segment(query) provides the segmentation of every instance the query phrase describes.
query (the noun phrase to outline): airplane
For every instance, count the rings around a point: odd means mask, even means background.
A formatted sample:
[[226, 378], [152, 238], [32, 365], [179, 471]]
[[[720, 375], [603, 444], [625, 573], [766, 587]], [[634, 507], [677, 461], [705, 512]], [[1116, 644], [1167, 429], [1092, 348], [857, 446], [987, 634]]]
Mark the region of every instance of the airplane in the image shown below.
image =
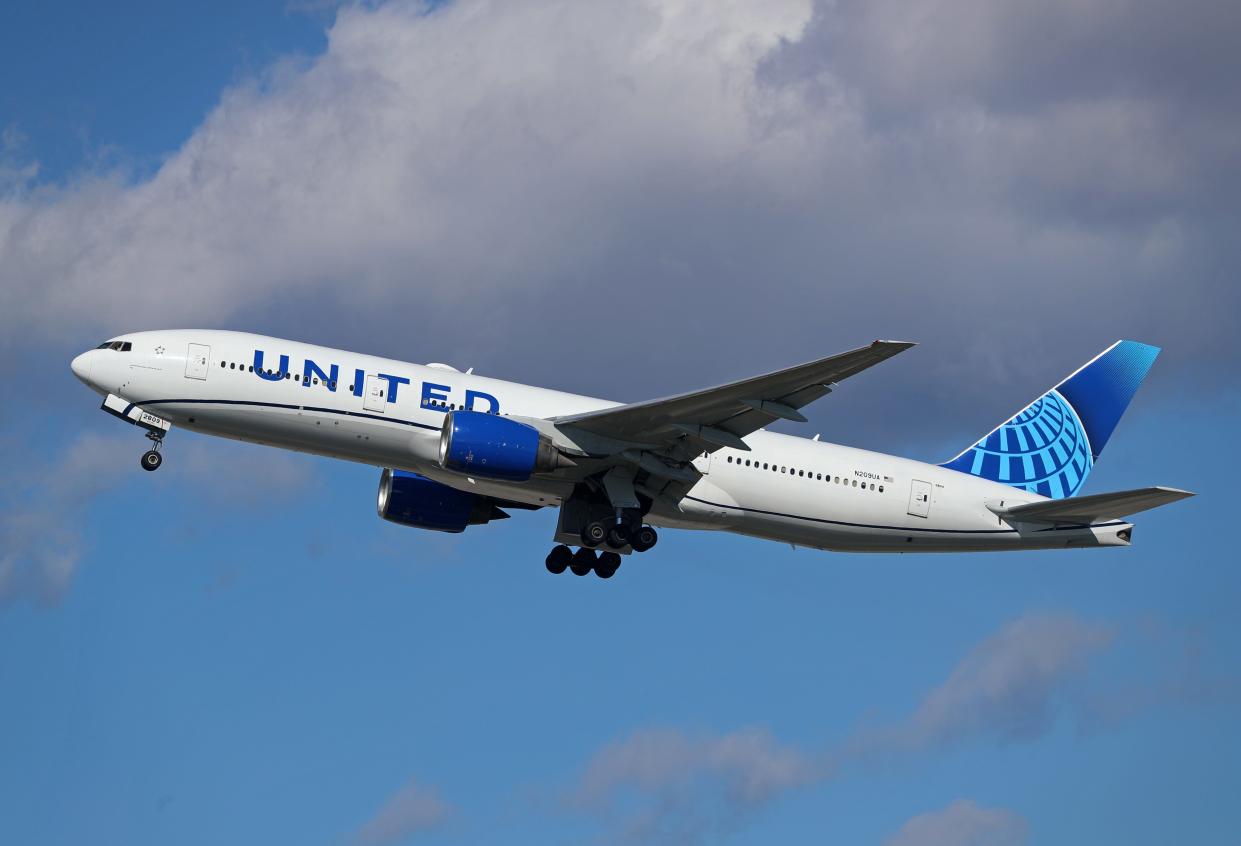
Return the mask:
[[765, 430], [775, 420], [807, 422], [800, 409], [832, 392], [839, 383], [915, 345], [883, 340], [816, 361], [702, 390], [628, 405], [490, 378], [437, 363], [421, 365], [260, 335], [220, 330], [169, 330], [119, 335], [72, 359], [72, 373], [104, 398], [101, 409], [144, 430], [152, 445], [141, 457], [141, 467], [152, 472], [162, 465], [161, 445], [173, 425], [197, 432], [381, 467], [377, 504], [379, 517], [404, 526], [451, 533], [511, 516], [504, 510], [558, 508], [554, 547], [545, 560], [547, 571], [612, 578], [626, 555], [648, 552], [658, 542], [657, 528], [724, 531], [823, 550], [863, 552], [964, 552], [1128, 546], [1133, 532], [1127, 516], [1193, 495], [1167, 486], [1079, 496], [1083, 484], [1160, 349], [1131, 340], [1118, 341], [944, 464], [928, 463]]

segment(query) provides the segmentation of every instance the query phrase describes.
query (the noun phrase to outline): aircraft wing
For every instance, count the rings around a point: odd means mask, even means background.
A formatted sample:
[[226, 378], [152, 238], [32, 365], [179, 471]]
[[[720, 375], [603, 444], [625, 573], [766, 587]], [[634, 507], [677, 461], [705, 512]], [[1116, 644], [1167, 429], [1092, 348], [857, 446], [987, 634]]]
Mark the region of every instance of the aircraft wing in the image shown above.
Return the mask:
[[830, 392], [835, 384], [910, 348], [913, 343], [876, 340], [871, 345], [793, 367], [703, 390], [554, 419], [558, 428], [582, 431], [646, 449], [660, 449], [682, 459], [723, 447], [749, 450], [741, 438], [780, 418], [803, 422], [807, 419], [798, 410]]
[[1187, 491], [1165, 487], [1150, 487], [1132, 490], [1075, 497], [1057, 500], [1042, 500], [1005, 507], [994, 502], [987, 503], [987, 507], [996, 514], [1007, 519], [1018, 521], [1089, 524], [1098, 521], [1112, 520], [1180, 500], [1195, 495]]

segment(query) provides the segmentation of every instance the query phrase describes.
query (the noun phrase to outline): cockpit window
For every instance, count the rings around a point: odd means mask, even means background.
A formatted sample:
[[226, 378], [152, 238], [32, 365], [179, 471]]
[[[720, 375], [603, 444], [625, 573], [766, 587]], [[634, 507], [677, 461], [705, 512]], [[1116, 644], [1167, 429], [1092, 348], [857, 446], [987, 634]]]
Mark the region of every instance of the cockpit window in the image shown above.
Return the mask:
[[111, 341], [100, 344], [96, 349], [109, 349], [115, 351], [132, 351], [132, 342], [124, 341]]
[[111, 347], [111, 342], [105, 341], [99, 345], [96, 349], [107, 349]]

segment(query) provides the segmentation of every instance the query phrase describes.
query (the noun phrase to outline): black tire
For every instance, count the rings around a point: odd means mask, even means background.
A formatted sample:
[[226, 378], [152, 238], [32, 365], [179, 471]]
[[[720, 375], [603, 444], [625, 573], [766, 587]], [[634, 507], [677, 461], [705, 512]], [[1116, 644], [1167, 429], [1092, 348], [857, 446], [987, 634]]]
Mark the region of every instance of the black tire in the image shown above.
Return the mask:
[[595, 564], [594, 571], [597, 576], [602, 579], [609, 579], [615, 574], [621, 563], [621, 558], [618, 554], [610, 552], [600, 554], [598, 562]]
[[568, 547], [563, 545], [557, 545], [548, 555], [545, 562], [547, 570], [551, 573], [558, 575], [563, 573], [568, 567], [573, 558], [572, 550]]
[[607, 545], [613, 549], [622, 549], [629, 544], [629, 532], [626, 526], [622, 524], [612, 525], [608, 530], [606, 538]]
[[162, 457], [160, 453], [154, 450], [150, 450], [143, 454], [140, 460], [141, 465], [144, 470], [151, 471], [157, 470], [162, 464]]
[[588, 523], [581, 532], [581, 539], [584, 546], [592, 549], [605, 541], [608, 533], [608, 529], [606, 525], [599, 521]]
[[582, 547], [573, 556], [572, 560], [569, 565], [569, 569], [577, 576], [584, 576], [591, 572], [597, 563], [596, 555], [593, 549], [586, 547]]
[[644, 552], [655, 546], [658, 540], [658, 534], [654, 528], [648, 525], [643, 525], [633, 532], [630, 538], [630, 543], [633, 549], [637, 552]]

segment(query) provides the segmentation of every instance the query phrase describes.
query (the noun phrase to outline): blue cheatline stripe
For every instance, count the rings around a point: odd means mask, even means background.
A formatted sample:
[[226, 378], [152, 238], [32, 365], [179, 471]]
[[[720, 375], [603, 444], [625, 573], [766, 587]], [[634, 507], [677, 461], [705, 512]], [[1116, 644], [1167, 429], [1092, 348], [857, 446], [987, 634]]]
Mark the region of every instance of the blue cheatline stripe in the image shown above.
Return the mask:
[[215, 399], [183, 399], [166, 399], [143, 401], [136, 403], [139, 407], [163, 404], [199, 404], [245, 406], [300, 410], [368, 419], [426, 429], [439, 432], [440, 427], [403, 419], [366, 413], [321, 407], [303, 406], [291, 404], [268, 402]]
[[[731, 505], [727, 505], [687, 495], [685, 499], [713, 507], [764, 515], [788, 518], [816, 523], [861, 528], [887, 530], [900, 533], [975, 534], [1000, 534], [1017, 533], [1017, 529], [969, 530], [921, 528], [858, 523], [826, 519]], [[1084, 528], [1100, 528], [1125, 525], [1125, 521], [1112, 521], [1101, 524], [1096, 524], [1053, 527], [1036, 530], [1040, 532], [1057, 531], [1074, 531]]]

